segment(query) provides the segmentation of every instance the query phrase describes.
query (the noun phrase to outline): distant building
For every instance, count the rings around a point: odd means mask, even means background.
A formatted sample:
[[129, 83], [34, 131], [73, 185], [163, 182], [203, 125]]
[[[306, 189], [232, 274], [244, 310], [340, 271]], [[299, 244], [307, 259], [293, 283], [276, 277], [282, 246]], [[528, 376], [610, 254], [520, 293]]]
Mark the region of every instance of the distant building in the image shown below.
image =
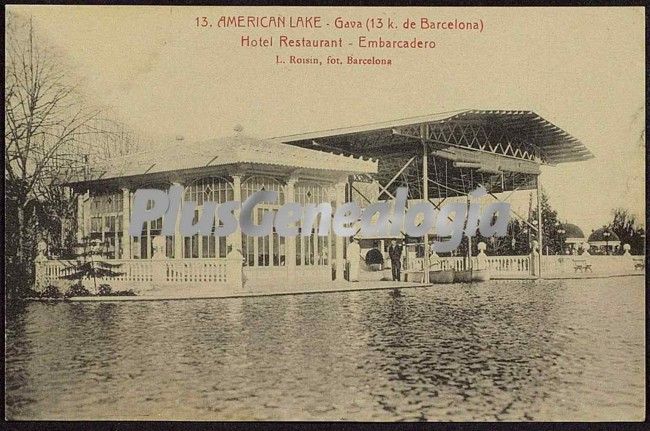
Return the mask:
[[619, 251], [621, 244], [619, 237], [612, 230], [605, 228], [601, 228], [592, 232], [588, 239], [588, 242], [590, 246], [590, 252], [593, 254], [615, 254]]
[[586, 243], [586, 238], [582, 230], [578, 226], [574, 224], [568, 223], [561, 225], [565, 232], [565, 243], [568, 250], [571, 254], [575, 254], [582, 244]]

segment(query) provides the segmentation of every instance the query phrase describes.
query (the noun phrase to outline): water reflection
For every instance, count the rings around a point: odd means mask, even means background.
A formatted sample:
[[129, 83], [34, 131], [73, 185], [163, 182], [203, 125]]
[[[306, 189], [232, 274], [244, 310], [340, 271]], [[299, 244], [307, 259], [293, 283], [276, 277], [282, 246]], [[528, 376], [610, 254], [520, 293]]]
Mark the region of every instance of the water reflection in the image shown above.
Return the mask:
[[555, 282], [498, 282], [400, 290], [400, 295], [382, 291], [217, 300], [105, 303], [30, 304], [7, 323], [7, 416], [16, 419], [174, 419], [459, 420], [599, 420], [642, 419], [644, 406], [644, 303], [643, 278]]

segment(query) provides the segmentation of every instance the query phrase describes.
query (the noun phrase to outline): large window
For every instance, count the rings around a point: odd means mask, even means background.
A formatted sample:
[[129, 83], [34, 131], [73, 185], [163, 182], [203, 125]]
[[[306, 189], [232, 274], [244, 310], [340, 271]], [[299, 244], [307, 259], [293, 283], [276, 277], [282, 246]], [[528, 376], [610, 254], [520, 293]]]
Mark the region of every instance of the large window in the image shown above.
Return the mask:
[[[242, 251], [245, 258], [245, 264], [248, 266], [258, 266], [262, 267], [269, 266], [284, 266], [286, 254], [285, 251], [285, 241], [284, 237], [280, 237], [274, 227], [272, 235], [257, 237], [252, 237], [242, 234]], [[285, 202], [284, 188], [283, 184], [273, 178], [263, 177], [251, 177], [242, 183], [241, 197], [243, 202], [253, 194], [259, 191], [276, 191], [278, 194], [278, 202], [271, 204], [263, 202], [256, 205], [253, 215], [253, 223], [258, 224], [260, 223], [265, 213], [271, 211], [277, 211]]]
[[[155, 237], [161, 235], [163, 222], [163, 216], [155, 220], [144, 222], [140, 236], [136, 237], [132, 237], [132, 255], [133, 259], [151, 259], [154, 253], [153, 240]], [[166, 241], [165, 254], [167, 258], [174, 258], [174, 236], [166, 236]], [[153, 202], [149, 201], [147, 205], [147, 209], [151, 209]]]
[[[331, 241], [330, 236], [318, 236], [317, 232], [320, 220], [320, 215], [319, 215], [309, 236], [303, 236], [302, 231], [296, 241], [296, 265], [328, 265], [330, 261], [330, 247]], [[306, 204], [313, 204], [317, 205], [329, 202], [329, 198], [327, 189], [316, 183], [306, 182], [298, 182], [294, 188], [295, 202], [299, 203], [304, 206]]]
[[[204, 202], [215, 202], [219, 204], [234, 200], [234, 195], [232, 185], [224, 179], [212, 177], [198, 180], [186, 187], [183, 200], [185, 202], [196, 202], [197, 206], [194, 213], [194, 223], [197, 223], [202, 213]], [[183, 237], [183, 258], [224, 258], [227, 253], [227, 246], [226, 237], [217, 237], [213, 235], [201, 235], [197, 234], [190, 237]], [[213, 221], [212, 234], [216, 226], [216, 221]]]
[[110, 259], [117, 259], [122, 258], [124, 254], [123, 247], [123, 210], [122, 193], [113, 193], [93, 196], [91, 200], [90, 211], [90, 240], [100, 240], [105, 248], [106, 257]]

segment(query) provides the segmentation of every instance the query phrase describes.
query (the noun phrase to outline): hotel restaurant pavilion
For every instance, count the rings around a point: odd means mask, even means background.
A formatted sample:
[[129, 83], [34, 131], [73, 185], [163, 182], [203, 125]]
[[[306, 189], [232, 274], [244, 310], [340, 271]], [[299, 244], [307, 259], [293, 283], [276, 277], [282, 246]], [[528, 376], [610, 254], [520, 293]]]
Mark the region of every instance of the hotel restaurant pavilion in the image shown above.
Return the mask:
[[[540, 166], [587, 160], [594, 156], [579, 140], [531, 111], [487, 111], [466, 110], [373, 124], [262, 140], [241, 135], [189, 144], [179, 140], [171, 150], [146, 151], [115, 160], [109, 166], [89, 168], [84, 177], [68, 185], [78, 194], [78, 240], [89, 237], [103, 243], [107, 257], [120, 262], [122, 275], [112, 278], [111, 282], [133, 287], [155, 284], [216, 284], [238, 290], [242, 278], [246, 284], [282, 283], [287, 280], [320, 281], [343, 280], [347, 238], [311, 235], [284, 238], [275, 233], [265, 237], [249, 237], [239, 232], [225, 238], [199, 235], [184, 238], [178, 234], [161, 237], [162, 219], [146, 223], [139, 236], [127, 236], [134, 191], [143, 188], [167, 189], [175, 183], [184, 186], [183, 200], [199, 202], [195, 217], [199, 217], [203, 201], [243, 201], [258, 190], [274, 190], [280, 194], [277, 204], [258, 204], [254, 218], [256, 224], [265, 211], [276, 209], [286, 203], [330, 203], [334, 209], [343, 202], [355, 199], [363, 208], [367, 203], [394, 198], [396, 187], [409, 186], [409, 200], [427, 198], [437, 206], [446, 200], [465, 196], [480, 185], [486, 188], [491, 198], [499, 199], [495, 194], [540, 189]], [[53, 283], [66, 273], [65, 264], [49, 260], [41, 273], [41, 283]], [[539, 250], [543, 250], [541, 234], [541, 219], [536, 222], [516, 213], [537, 235]], [[518, 263], [514, 274], [529, 273], [530, 265]], [[241, 273], [241, 278], [228, 269], [228, 261]], [[420, 239], [426, 250], [430, 234]]]

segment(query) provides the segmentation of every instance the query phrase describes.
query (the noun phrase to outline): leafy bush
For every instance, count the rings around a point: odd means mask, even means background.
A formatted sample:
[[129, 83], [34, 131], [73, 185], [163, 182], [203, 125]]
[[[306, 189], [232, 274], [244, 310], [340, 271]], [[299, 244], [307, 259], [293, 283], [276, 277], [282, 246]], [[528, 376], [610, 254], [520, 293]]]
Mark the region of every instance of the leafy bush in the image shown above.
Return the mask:
[[84, 287], [80, 284], [74, 284], [66, 291], [65, 296], [66, 298], [82, 296], [92, 296], [92, 295], [89, 290]]
[[59, 288], [53, 285], [48, 285], [40, 294], [41, 299], [42, 298], [61, 298], [62, 296], [61, 292], [60, 292]]
[[135, 292], [129, 288], [129, 290], [113, 291], [109, 284], [101, 284], [98, 289], [98, 292], [97, 296], [136, 296]]
[[108, 296], [112, 295], [112, 289], [110, 285], [108, 284], [100, 284], [98, 288], [98, 292], [97, 295], [102, 296]]
[[129, 289], [129, 290], [116, 291], [111, 293], [110, 295], [115, 296], [137, 296], [135, 292], [133, 290]]
[[41, 296], [41, 292], [37, 291], [32, 288], [26, 288], [23, 293], [23, 297], [26, 298], [37, 298]]

